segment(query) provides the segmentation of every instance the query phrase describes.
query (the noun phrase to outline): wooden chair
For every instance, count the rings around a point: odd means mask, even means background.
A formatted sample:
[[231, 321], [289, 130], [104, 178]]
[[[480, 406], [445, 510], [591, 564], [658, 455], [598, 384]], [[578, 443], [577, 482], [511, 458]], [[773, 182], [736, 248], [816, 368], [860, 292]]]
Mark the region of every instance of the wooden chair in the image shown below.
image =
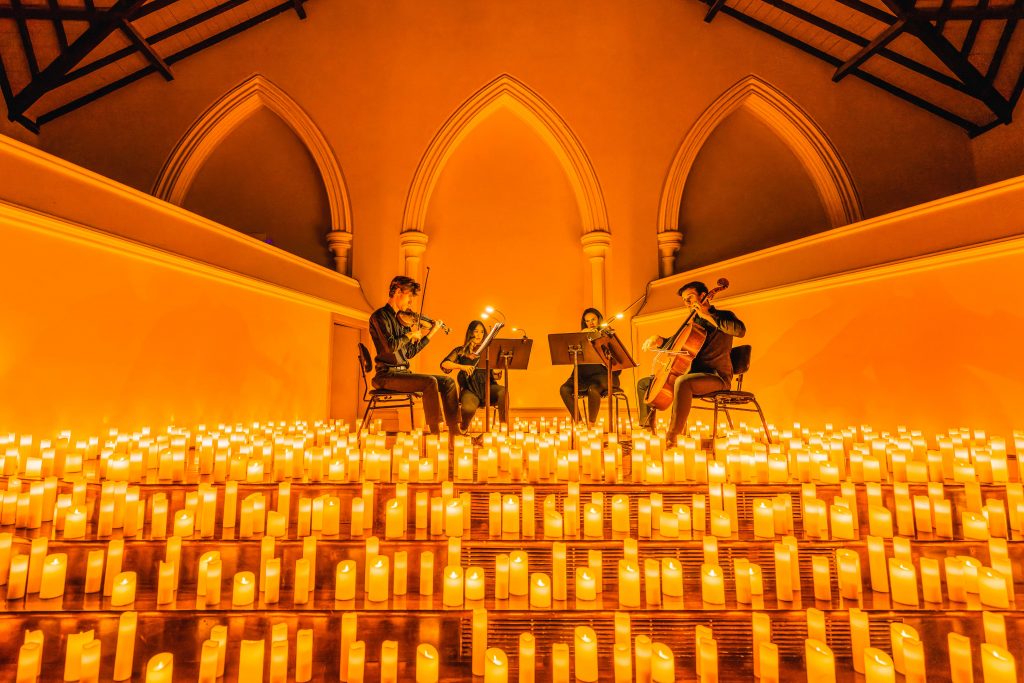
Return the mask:
[[[771, 438], [763, 412], [754, 393], [742, 390], [743, 376], [750, 369], [751, 345], [742, 345], [731, 348], [730, 357], [732, 363], [736, 388], [717, 391], [707, 394], [694, 397], [693, 409], [713, 410], [713, 441], [717, 438], [718, 422], [717, 417], [720, 410], [725, 412], [729, 426], [733, 429], [733, 424], [730, 411], [755, 412], [760, 416], [766, 439], [771, 443]], [[699, 405], [699, 401], [712, 405]]]

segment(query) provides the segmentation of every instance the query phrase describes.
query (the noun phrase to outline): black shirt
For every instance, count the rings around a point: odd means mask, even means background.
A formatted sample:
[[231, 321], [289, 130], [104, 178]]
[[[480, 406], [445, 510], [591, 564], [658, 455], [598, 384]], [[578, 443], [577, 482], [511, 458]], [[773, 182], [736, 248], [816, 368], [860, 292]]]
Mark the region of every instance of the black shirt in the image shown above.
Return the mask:
[[[695, 323], [701, 326], [707, 334], [705, 341], [691, 364], [690, 373], [703, 373], [716, 374], [724, 380], [728, 386], [731, 382], [733, 371], [730, 355], [734, 337], [743, 337], [745, 333], [745, 325], [730, 311], [717, 309], [713, 306], [708, 309], [715, 322], [712, 323], [694, 314]], [[662, 344], [661, 348], [668, 348], [674, 339], [675, 335]]]
[[[457, 378], [460, 389], [471, 392], [482, 400], [485, 398], [486, 386], [486, 371], [482, 368], [476, 368], [471, 375], [459, 370]], [[460, 365], [472, 365], [477, 362], [477, 357], [471, 357], [467, 355], [463, 346], [457, 346], [442, 360], [442, 364], [447, 361]], [[452, 370], [445, 370], [442, 366], [442, 370], [447, 374]]]
[[388, 303], [371, 314], [369, 321], [370, 335], [376, 351], [374, 362], [376, 373], [383, 373], [409, 370], [409, 360], [425, 347], [429, 340], [425, 337], [415, 342], [405, 335], [412, 329], [401, 323], [395, 311]]

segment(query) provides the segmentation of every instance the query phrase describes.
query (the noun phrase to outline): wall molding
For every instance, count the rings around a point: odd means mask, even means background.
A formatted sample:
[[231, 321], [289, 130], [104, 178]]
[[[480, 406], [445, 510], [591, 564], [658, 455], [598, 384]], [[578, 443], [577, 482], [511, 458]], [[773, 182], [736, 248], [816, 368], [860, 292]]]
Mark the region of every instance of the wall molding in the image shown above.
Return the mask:
[[603, 195], [594, 169], [581, 143], [561, 116], [540, 96], [518, 80], [505, 74], [486, 85], [461, 105], [436, 134], [417, 167], [406, 202], [402, 225], [402, 232], [426, 232], [426, 216], [432, 194], [448, 160], [475, 127], [498, 110], [505, 109], [513, 113], [540, 136], [556, 156], [564, 169], [577, 200], [583, 232], [608, 231], [608, 219]]
[[832, 228], [862, 220], [862, 208], [851, 174], [834, 146], [824, 132], [802, 108], [778, 89], [755, 75], [749, 75], [724, 92], [704, 111], [686, 135], [673, 160], [663, 189], [659, 207], [658, 233], [680, 230], [679, 212], [687, 180], [699, 153], [717, 126], [738, 109], [745, 109], [770, 128], [798, 159], [814, 185]]
[[261, 294], [343, 316], [354, 321], [366, 321], [369, 317], [368, 311], [355, 308], [227, 269], [212, 264], [99, 230], [55, 216], [0, 200], [0, 226], [7, 230], [24, 230], [52, 235], [61, 239], [81, 244], [194, 276], [202, 277], [220, 284], [227, 284]]

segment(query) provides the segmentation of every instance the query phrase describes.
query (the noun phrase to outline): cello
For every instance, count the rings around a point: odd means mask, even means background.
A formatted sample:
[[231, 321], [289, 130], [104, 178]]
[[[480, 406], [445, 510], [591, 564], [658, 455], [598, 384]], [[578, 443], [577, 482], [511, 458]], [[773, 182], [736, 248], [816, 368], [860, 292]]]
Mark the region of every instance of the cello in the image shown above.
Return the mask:
[[[700, 350], [707, 336], [707, 332], [694, 321], [696, 311], [692, 311], [671, 339], [671, 343], [667, 347], [660, 349], [653, 362], [652, 369], [653, 379], [644, 398], [646, 404], [657, 410], [665, 410], [671, 406], [674, 398], [675, 381], [680, 376], [688, 373], [694, 359]], [[729, 283], [727, 279], [719, 278], [717, 287], [710, 290], [701, 298], [700, 303], [710, 302], [714, 295], [728, 287]]]

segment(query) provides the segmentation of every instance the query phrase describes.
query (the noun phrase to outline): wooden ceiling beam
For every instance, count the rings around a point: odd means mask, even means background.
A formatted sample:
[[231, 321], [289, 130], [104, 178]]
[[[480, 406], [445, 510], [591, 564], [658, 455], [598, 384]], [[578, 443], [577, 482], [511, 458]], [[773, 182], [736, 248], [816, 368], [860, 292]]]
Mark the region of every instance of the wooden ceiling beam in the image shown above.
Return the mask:
[[708, 10], [704, 18], [704, 22], [711, 23], [717, 14], [725, 4], [726, 0], [712, 0]]
[[944, 23], [948, 21], [968, 21], [990, 19], [997, 19], [1024, 18], [1024, 8], [1020, 8], [1015, 5], [988, 6], [982, 9], [977, 6], [965, 6], [951, 7], [951, 0], [943, 0], [942, 6], [935, 8], [920, 8], [914, 9], [914, 14], [927, 21], [938, 21]]
[[14, 14], [14, 20], [17, 27], [25, 58], [30, 72], [34, 79], [39, 73], [39, 69], [27, 23], [20, 0], [11, 0], [11, 8]]
[[833, 82], [837, 82], [856, 69], [877, 52], [882, 49], [903, 32], [906, 24], [905, 19], [898, 19], [890, 25], [852, 57], [842, 64], [836, 71], [832, 78]]
[[46, 93], [62, 83], [66, 73], [84, 58], [113, 32], [117, 30], [121, 21], [127, 19], [142, 6], [145, 0], [118, 0], [115, 4], [103, 12], [77, 40], [62, 52], [23, 89], [13, 97], [8, 109], [16, 116], [24, 115], [30, 107]]
[[49, 7], [54, 13], [53, 21], [54, 29], [60, 50], [62, 51], [68, 48], [67, 36], [63, 24], [63, 20], [58, 15], [60, 8], [57, 0], [48, 0]]
[[24, 116], [18, 116], [13, 114], [9, 108], [14, 96], [2, 57], [0, 55], [0, 91], [8, 107], [8, 120], [18, 123], [35, 134], [39, 134], [39, 128], [37, 124]]
[[[916, 106], [960, 127], [970, 134], [978, 128], [978, 124], [968, 120], [916, 95], [908, 92], [890, 83], [870, 74], [858, 70], [853, 72], [854, 76]], [[725, 5], [720, 11], [739, 21], [780, 40], [835, 67], [841, 66], [842, 61], [832, 55], [791, 36], [775, 28]]]
[[[965, 59], [969, 57], [981, 26], [982, 20], [978, 15], [972, 19], [963, 43], [960, 48], [960, 52]], [[982, 12], [988, 5], [989, 0], [980, 0], [977, 9]]]
[[[96, 16], [96, 12], [87, 8], [77, 7], [54, 7], [57, 3], [52, 0], [48, 0], [48, 5], [26, 4], [22, 2], [19, 11], [26, 19], [41, 20], [58, 20], [56, 19], [83, 21], [92, 21]], [[16, 15], [12, 1], [11, 6], [0, 6], [0, 18], [14, 19]]]
[[122, 21], [121, 30], [137, 48], [164, 77], [168, 81], [174, 80], [174, 76], [169, 67], [160, 55], [155, 51], [150, 43], [138, 31], [129, 21]]
[[860, 0], [838, 0], [839, 3], [846, 6], [887, 25], [895, 22], [897, 17], [890, 14], [874, 6]]
[[292, 0], [292, 4], [294, 9], [300, 20], [305, 20], [307, 16], [303, 4], [303, 0]]
[[[816, 16], [805, 10], [795, 6], [787, 0], [761, 0], [765, 3], [862, 48], [866, 47], [871, 42], [861, 35]], [[884, 47], [877, 51], [877, 55], [927, 78], [958, 91], [973, 95], [972, 91], [960, 81], [904, 55]], [[897, 21], [898, 17], [891, 17], [893, 22]]]
[[[282, 13], [293, 9], [292, 0], [285, 1], [237, 25], [222, 31], [166, 57], [164, 61], [170, 66], [211, 46]], [[150, 64], [145, 67], [117, 81], [109, 83], [98, 89], [39, 116], [38, 123], [42, 125], [79, 108], [105, 95], [155, 72], [156, 68]]]
[[[1015, 18], [1011, 18], [1006, 20], [1001, 36], [987, 70], [985, 76], [987, 80], [994, 83], [1002, 63], [1019, 20]], [[1024, 7], [1024, 0], [1015, 0], [1014, 5]]]
[[950, 9], [951, 9], [953, 0], [942, 0], [941, 4], [938, 11], [939, 13], [935, 18], [936, 28], [941, 34], [948, 19]]
[[[245, 3], [250, 0], [225, 0], [224, 2], [190, 18], [145, 38], [146, 42], [152, 46], [164, 40], [201, 24], [221, 14]], [[134, 53], [136, 49], [132, 47], [126, 47], [109, 54], [67, 74], [66, 81], [74, 80], [114, 63]], [[151, 5], [146, 5], [147, 9]]]

